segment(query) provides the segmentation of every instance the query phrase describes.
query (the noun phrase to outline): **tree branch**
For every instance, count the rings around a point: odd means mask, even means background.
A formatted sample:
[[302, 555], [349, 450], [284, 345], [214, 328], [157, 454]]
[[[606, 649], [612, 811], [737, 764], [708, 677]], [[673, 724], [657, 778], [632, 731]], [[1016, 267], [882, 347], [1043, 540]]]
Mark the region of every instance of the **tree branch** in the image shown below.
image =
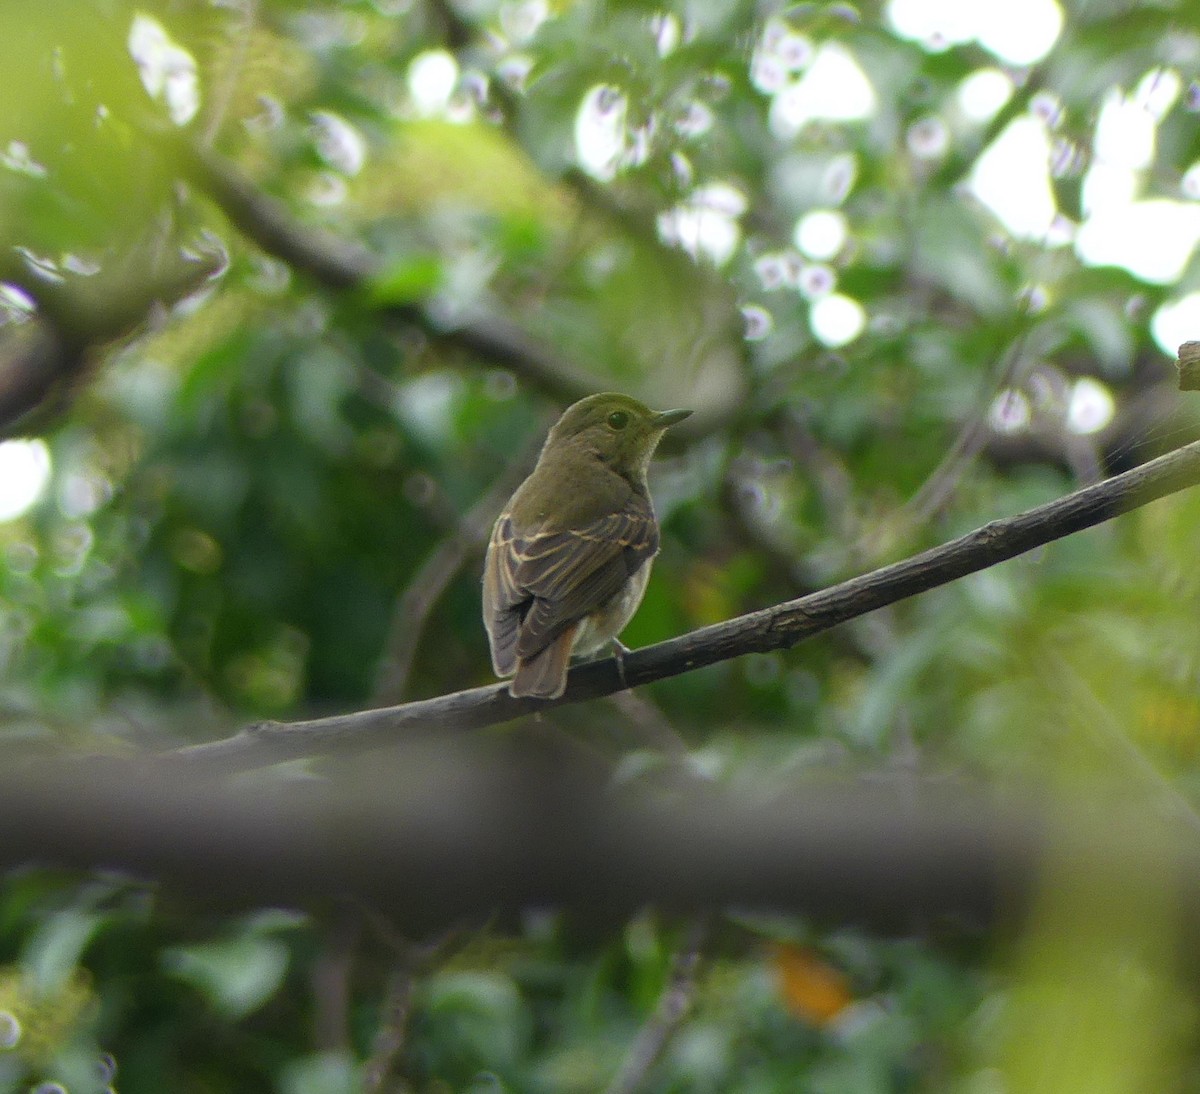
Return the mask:
[[86, 354], [82, 347], [64, 337], [49, 323], [38, 316], [8, 330], [0, 337], [0, 439], [31, 429], [30, 415], [41, 408], [53, 413], [66, 399], [66, 391], [85, 368]]
[[362, 1069], [362, 1094], [376, 1094], [387, 1089], [401, 1090], [407, 1087], [385, 1085], [403, 1055], [414, 998], [419, 978], [437, 962], [444, 959], [463, 933], [461, 927], [456, 926], [425, 945], [405, 941], [398, 948], [400, 955], [388, 979], [380, 1016], [368, 1058]]
[[749, 653], [787, 648], [846, 621], [971, 574], [1200, 482], [1200, 442], [1195, 442], [1137, 468], [1012, 517], [997, 520], [945, 544], [804, 597], [716, 624], [624, 655], [623, 680], [613, 659], [583, 663], [572, 669], [564, 696], [552, 701], [510, 697], [505, 685], [492, 685], [392, 707], [287, 723], [261, 723], [228, 738], [177, 750], [164, 757], [172, 762], [221, 770], [239, 770], [332, 751], [376, 747], [434, 732], [461, 731], [502, 723], [530, 713], [611, 694]]
[[321, 947], [313, 961], [311, 979], [314, 1043], [318, 1051], [347, 1052], [351, 1044], [350, 1021], [351, 979], [355, 953], [362, 931], [361, 913], [354, 907], [337, 908], [331, 920], [321, 931]]
[[416, 984], [415, 971], [406, 966], [395, 968], [388, 980], [381, 1018], [372, 1043], [370, 1056], [363, 1069], [362, 1080], [363, 1094], [378, 1094], [385, 1089], [385, 1084], [404, 1047]]
[[144, 323], [157, 304], [173, 304], [195, 291], [218, 271], [224, 259], [214, 254], [195, 256], [178, 252], [159, 262], [153, 272], [145, 272], [145, 254], [140, 251], [112, 270], [103, 270], [93, 278], [71, 277], [60, 283], [36, 278], [15, 251], [0, 255], [0, 280], [20, 286], [37, 303], [37, 312], [30, 320], [0, 334], [0, 437], [30, 431], [46, 417], [57, 412], [69, 399], [72, 390], [86, 371], [97, 347], [127, 335]]
[[673, 955], [665, 986], [654, 1012], [640, 1031], [618, 1072], [604, 1094], [636, 1094], [686, 1016], [695, 995], [697, 976], [704, 948], [711, 934], [710, 917], [700, 916], [692, 920], [680, 949]]
[[[208, 194], [243, 234], [267, 251], [334, 291], [367, 292], [385, 267], [368, 249], [297, 221], [282, 203], [261, 192], [216, 155], [195, 146], [181, 145], [182, 161], [193, 182]], [[511, 371], [541, 391], [561, 401], [570, 402], [590, 393], [594, 389], [583, 373], [501, 317], [490, 314], [450, 328], [436, 322], [424, 308], [414, 304], [391, 304], [381, 310], [395, 319], [419, 329], [438, 343], [474, 353], [495, 365]]]
[[902, 513], [914, 529], [938, 515], [948, 503], [966, 471], [985, 446], [988, 438], [988, 411], [996, 394], [1013, 384], [1020, 373], [1025, 357], [1028, 338], [1028, 299], [1021, 303], [1017, 318], [1022, 327], [986, 378], [977, 396], [977, 404], [960, 427], [953, 442], [937, 466], [903, 508]]
[[1045, 881], [1045, 856], [1052, 850], [1072, 863], [1073, 879], [1096, 871], [1120, 884], [1144, 883], [1150, 864], [1193, 928], [1200, 915], [1200, 848], [1192, 830], [1170, 823], [1147, 804], [1102, 784], [1082, 798], [1009, 789], [1003, 797], [981, 787], [939, 779], [817, 778], [736, 789], [701, 785], [654, 793], [634, 784], [615, 791], [610, 780], [575, 764], [513, 758], [492, 741], [485, 747], [425, 747], [342, 780], [248, 779], [217, 781], [162, 764], [97, 758], [0, 770], [0, 869], [32, 865], [113, 870], [157, 882], [202, 910], [217, 912], [260, 906], [323, 907], [331, 900], [355, 899], [385, 914], [398, 930], [424, 935], [458, 921], [534, 907], [570, 908], [599, 927], [618, 924], [649, 903], [673, 915], [729, 908], [793, 913], [885, 931], [903, 931], [950, 915], [972, 928], [1016, 912]]

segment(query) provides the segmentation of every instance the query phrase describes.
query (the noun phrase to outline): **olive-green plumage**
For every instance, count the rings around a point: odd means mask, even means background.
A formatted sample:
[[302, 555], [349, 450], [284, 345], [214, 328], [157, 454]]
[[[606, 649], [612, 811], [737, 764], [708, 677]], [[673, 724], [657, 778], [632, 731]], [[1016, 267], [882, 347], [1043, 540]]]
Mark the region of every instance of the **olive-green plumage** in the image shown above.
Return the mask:
[[508, 688], [514, 696], [556, 698], [564, 692], [570, 656], [592, 654], [617, 637], [640, 603], [659, 542], [658, 527], [645, 479], [649, 462], [665, 429], [692, 413], [684, 410], [654, 412], [628, 396], [607, 392], [585, 398], [568, 408], [550, 431], [535, 469], [517, 490], [494, 526], [487, 553], [483, 582], [483, 619], [489, 638], [494, 669], [499, 676], [514, 676]]

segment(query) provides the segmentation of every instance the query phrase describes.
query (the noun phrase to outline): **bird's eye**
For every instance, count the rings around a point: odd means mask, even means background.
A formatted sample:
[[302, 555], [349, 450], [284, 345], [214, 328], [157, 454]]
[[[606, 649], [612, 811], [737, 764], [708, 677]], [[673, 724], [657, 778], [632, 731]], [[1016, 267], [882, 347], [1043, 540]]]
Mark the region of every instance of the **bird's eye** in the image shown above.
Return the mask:
[[615, 411], [607, 417], [607, 423], [613, 430], [622, 430], [628, 425], [629, 419], [628, 413], [623, 411]]

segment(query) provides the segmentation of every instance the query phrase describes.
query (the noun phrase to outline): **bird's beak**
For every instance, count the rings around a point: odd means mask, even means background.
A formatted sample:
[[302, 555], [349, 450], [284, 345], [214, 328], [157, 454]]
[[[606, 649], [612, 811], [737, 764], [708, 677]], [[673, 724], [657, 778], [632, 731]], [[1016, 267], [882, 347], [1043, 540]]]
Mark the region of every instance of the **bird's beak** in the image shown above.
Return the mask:
[[690, 416], [694, 412], [689, 409], [676, 409], [655, 413], [651, 420], [654, 427], [658, 429], [664, 429], [681, 421]]

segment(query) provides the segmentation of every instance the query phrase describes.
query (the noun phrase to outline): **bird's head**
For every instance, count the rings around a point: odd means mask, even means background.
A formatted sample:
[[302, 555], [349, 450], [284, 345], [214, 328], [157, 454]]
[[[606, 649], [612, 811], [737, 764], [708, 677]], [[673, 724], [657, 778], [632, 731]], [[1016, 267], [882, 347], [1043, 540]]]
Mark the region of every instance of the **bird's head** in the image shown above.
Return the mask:
[[619, 393], [600, 393], [586, 398], [570, 406], [552, 428], [546, 442], [546, 451], [565, 446], [580, 448], [596, 456], [624, 476], [633, 479], [644, 477], [650, 460], [665, 430], [690, 415], [690, 410], [653, 411], [637, 400]]

